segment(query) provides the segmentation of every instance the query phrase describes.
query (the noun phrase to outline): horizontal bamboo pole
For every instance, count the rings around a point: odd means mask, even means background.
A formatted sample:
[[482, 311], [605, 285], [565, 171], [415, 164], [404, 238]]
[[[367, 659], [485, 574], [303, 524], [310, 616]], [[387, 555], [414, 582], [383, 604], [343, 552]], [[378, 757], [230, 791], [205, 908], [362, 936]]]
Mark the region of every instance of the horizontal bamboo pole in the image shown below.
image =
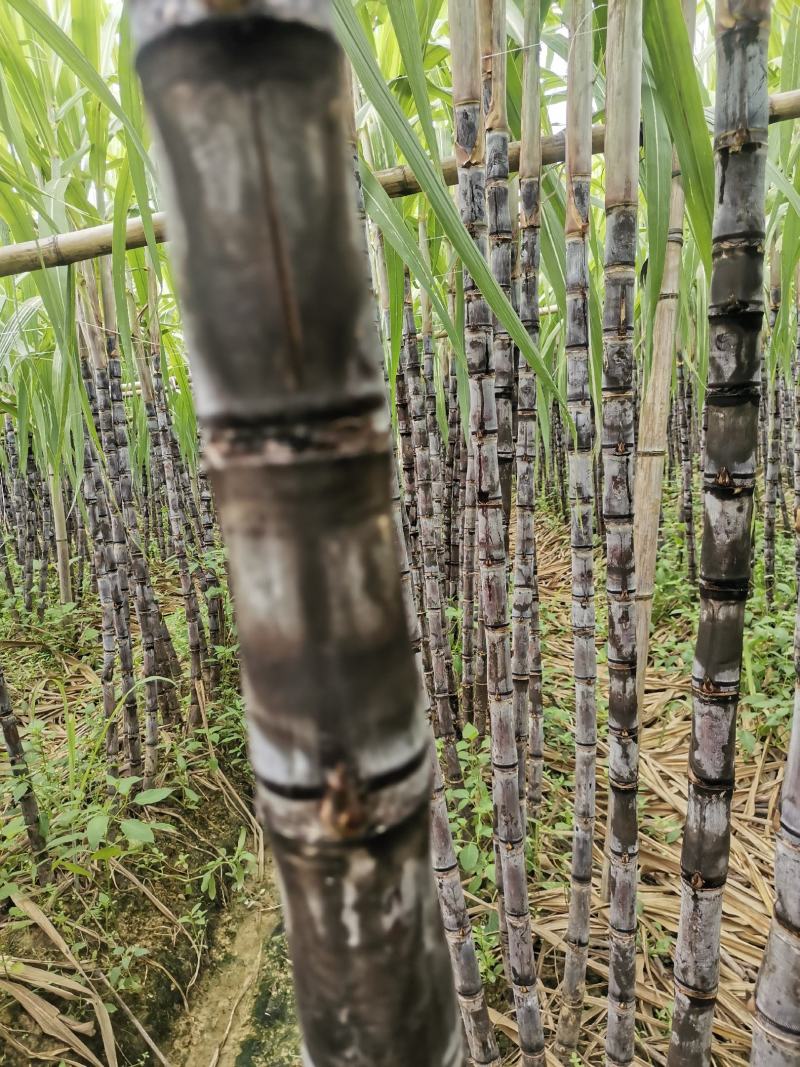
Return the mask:
[[[104, 224], [31, 241], [0, 247], [0, 278], [42, 268], [61, 266], [110, 254], [112, 250], [113, 224]], [[404, 165], [377, 172], [377, 177], [390, 197], [397, 198], [420, 192], [420, 187], [410, 167]], [[800, 118], [800, 89], [771, 95], [770, 100], [770, 123]], [[545, 165], [563, 162], [565, 158], [565, 139], [563, 133], [542, 138], [542, 160]], [[146, 241], [142, 218], [132, 218], [127, 222], [126, 249], [144, 248]], [[157, 212], [151, 216], [156, 242], [161, 243], [167, 239], [164, 212]], [[456, 157], [451, 156], [442, 161], [443, 176], [447, 185], [455, 185], [457, 181]], [[592, 154], [603, 154], [605, 139], [605, 127], [597, 124], [592, 131]], [[512, 173], [519, 168], [520, 142], [511, 142], [509, 146], [509, 163]]]
[[800, 89], [796, 89], [771, 95], [769, 99], [769, 119], [770, 123], [794, 119], [800, 116]]
[[[113, 224], [109, 223], [42, 238], [38, 240], [9, 245], [0, 248], [0, 278], [44, 267], [57, 267], [110, 254], [112, 250]], [[144, 248], [146, 240], [142, 219], [138, 217], [127, 220], [126, 249]], [[152, 215], [153, 227], [157, 244], [166, 241], [165, 213], [157, 212]]]
[[[390, 197], [401, 197], [419, 192], [420, 187], [410, 167], [403, 165], [378, 172], [377, 176]], [[800, 90], [787, 91], [770, 96], [770, 123], [792, 119], [800, 117]], [[562, 133], [542, 138], [542, 163], [546, 165], [565, 162], [565, 135]], [[597, 125], [592, 128], [592, 153], [596, 155], [604, 153], [605, 137], [605, 126]], [[447, 185], [457, 184], [457, 173], [455, 157], [451, 156], [442, 161], [442, 170]], [[520, 154], [520, 142], [510, 142], [509, 147], [509, 166], [511, 173], [518, 170]]]
[[[411, 168], [405, 164], [378, 172], [378, 178], [390, 197], [401, 197], [419, 192], [420, 187]], [[565, 162], [565, 135], [562, 133], [541, 138], [543, 165]], [[455, 156], [449, 156], [442, 161], [442, 171], [447, 185], [457, 185], [457, 169]], [[592, 154], [603, 154], [605, 139], [605, 127], [597, 124], [592, 131]], [[519, 168], [520, 142], [509, 142], [509, 170], [515, 173]]]

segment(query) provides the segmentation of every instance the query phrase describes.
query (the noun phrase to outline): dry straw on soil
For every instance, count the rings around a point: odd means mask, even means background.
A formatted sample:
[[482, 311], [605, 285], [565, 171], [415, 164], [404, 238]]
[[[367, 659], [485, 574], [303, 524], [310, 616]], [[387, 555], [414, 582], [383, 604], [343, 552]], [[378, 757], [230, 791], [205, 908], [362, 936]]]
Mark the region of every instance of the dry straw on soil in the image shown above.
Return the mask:
[[[680, 833], [686, 811], [688, 750], [691, 718], [689, 677], [649, 669], [644, 706], [639, 801], [642, 832], [640, 858], [640, 948], [637, 964], [637, 1062], [665, 1065], [669, 1034], [668, 1020], [673, 994], [670, 952], [677, 932], [680, 900]], [[749, 1064], [753, 990], [772, 915], [773, 847], [785, 753], [764, 745], [751, 756], [737, 759], [737, 784], [732, 813], [731, 871], [725, 898], [722, 937], [720, 991], [715, 1024], [714, 1067], [745, 1067]], [[543, 889], [530, 884], [535, 934], [540, 940], [538, 963], [543, 985], [543, 1012], [546, 1031], [553, 1034], [560, 1005], [558, 993], [565, 943], [570, 833], [556, 827], [572, 809], [573, 756], [568, 744], [556, 749], [546, 735], [546, 765], [551, 773], [564, 774], [565, 788], [550, 792], [546, 826], [540, 828], [539, 855], [543, 878], [560, 884]], [[568, 530], [538, 521], [537, 545], [542, 603], [554, 622], [543, 642], [546, 715], [548, 706], [573, 707], [572, 641], [569, 629], [570, 563]], [[606, 832], [607, 752], [602, 729], [598, 755], [598, 803], [587, 994], [580, 1054], [585, 1064], [603, 1064], [606, 1005], [608, 908], [601, 898], [602, 845]], [[669, 619], [653, 633], [651, 648], [658, 648], [661, 636], [674, 635], [674, 620]], [[514, 1020], [495, 1012], [495, 1023], [513, 1041], [515, 1034]], [[601, 579], [597, 581], [599, 620], [605, 615]], [[607, 691], [607, 672], [599, 666], [598, 693]], [[472, 897], [473, 915], [486, 911], [487, 905]]]

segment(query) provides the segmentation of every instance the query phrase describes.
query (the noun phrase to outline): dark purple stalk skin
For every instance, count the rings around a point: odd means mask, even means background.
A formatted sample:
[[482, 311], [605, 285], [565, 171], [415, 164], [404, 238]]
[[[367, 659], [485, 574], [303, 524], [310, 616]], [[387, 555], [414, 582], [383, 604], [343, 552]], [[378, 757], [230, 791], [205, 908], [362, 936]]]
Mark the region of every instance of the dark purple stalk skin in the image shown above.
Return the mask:
[[633, 1063], [635, 1036], [636, 901], [639, 851], [637, 813], [639, 730], [636, 685], [636, 583], [633, 527], [635, 442], [634, 345], [634, 310], [636, 273], [641, 65], [642, 61], [642, 0], [609, 0], [606, 104], [607, 116], [607, 148], [616, 165], [606, 170], [605, 300], [603, 309], [602, 452], [604, 479], [603, 510], [606, 530], [608, 633], [608, 757], [609, 801], [607, 851], [609, 866], [609, 973], [606, 1063], [621, 1066]]
[[567, 439], [569, 469], [573, 648], [573, 667], [575, 682], [575, 791], [570, 900], [561, 1008], [554, 1052], [566, 1064], [578, 1045], [585, 994], [585, 981], [588, 956], [596, 793], [597, 714], [596, 701], [595, 591], [593, 569], [593, 490], [592, 453], [594, 420], [589, 384], [589, 279], [588, 246], [591, 170], [592, 66], [593, 39], [591, 7], [587, 0], [573, 0], [568, 76], [566, 260], [567, 306], [566, 340], [568, 389], [567, 399], [575, 430]]
[[[755, 992], [755, 1015], [751, 1061], [752, 1067], [794, 1067], [800, 1060], [800, 895], [797, 890], [800, 883], [800, 596], [798, 594], [795, 623], [794, 647], [795, 685], [793, 722], [783, 782], [780, 810], [780, 824], [775, 847], [775, 879], [776, 901], [770, 932], [760, 969]], [[800, 500], [800, 428], [796, 426], [794, 474], [796, 498]], [[795, 528], [795, 557], [800, 560], [800, 530]], [[800, 322], [798, 323], [798, 350], [800, 354]]]
[[[508, 941], [509, 973], [517, 1015], [523, 1067], [539, 1067], [545, 1063], [544, 1040], [539, 1005], [525, 867], [525, 831], [518, 791], [518, 762], [515, 729], [503, 506], [498, 459], [498, 430], [492, 338], [492, 318], [486, 300], [467, 271], [464, 276], [467, 366], [470, 390], [470, 431], [475, 467], [477, 511], [477, 552], [479, 564], [479, 600], [485, 630], [486, 676], [491, 723], [495, 853], [500, 859], [498, 886], [502, 880]], [[484, 257], [488, 250], [475, 4], [466, 0], [451, 0], [449, 7], [453, 64], [456, 151], [459, 169], [459, 201], [462, 220]], [[478, 653], [482, 651], [479, 624]]]
[[703, 483], [704, 521], [700, 566], [700, 618], [692, 677], [693, 725], [689, 764], [688, 804], [681, 858], [682, 902], [675, 961], [675, 1004], [668, 1067], [707, 1067], [711, 1059], [712, 1026], [719, 979], [719, 939], [730, 846], [730, 812], [734, 783], [736, 721], [740, 682], [745, 610], [751, 572], [751, 532], [758, 432], [765, 225], [765, 182], [769, 109], [767, 91], [767, 53], [771, 13], [769, 0], [716, 0], [717, 85], [715, 131], [716, 185], [709, 320], [710, 330]]
[[163, 156], [172, 239], [206, 459], [229, 553], [259, 815], [269, 830], [281, 881], [306, 1063], [315, 1067], [385, 1067], [421, 1061], [430, 1067], [460, 1067], [463, 1061], [462, 1033], [429, 855], [430, 738], [419, 700], [401, 593], [389, 491], [392, 456], [359, 228], [353, 198], [345, 119], [350, 107], [325, 0], [255, 0], [242, 9], [201, 4], [179, 9], [166, 1], [137, 0], [131, 6], [139, 44], [138, 67]]
[[[535, 532], [536, 378], [532, 368], [523, 360], [519, 360], [516, 399], [516, 469], [517, 489], [516, 534], [512, 606], [513, 672], [515, 725], [521, 769], [519, 779], [521, 801], [528, 817], [536, 818], [541, 808], [544, 764], [544, 746], [539, 598]], [[541, 196], [541, 162], [540, 70], [538, 48], [540, 33], [540, 11], [534, 0], [525, 3], [524, 99], [519, 188], [519, 256], [517, 285], [520, 318], [534, 344], [538, 346], [540, 325], [538, 292], [540, 260]]]
[[4, 673], [0, 667], [0, 725], [9, 759], [13, 779], [23, 785], [17, 799], [24, 821], [29, 842], [36, 866], [37, 880], [41, 886], [50, 883], [52, 876], [52, 870], [45, 840], [41, 827], [38, 803], [30, 778], [29, 770], [19, 733], [17, 720], [12, 710]]
[[420, 362], [410, 278], [406, 272], [405, 287], [402, 359], [407, 391], [415, 469], [415, 480], [424, 589], [424, 598], [433, 672], [433, 700], [440, 736], [443, 743], [448, 780], [454, 783], [464, 783], [456, 744], [456, 728], [450, 696], [447, 666], [451, 659], [448, 637], [443, 622], [440, 573], [432, 479], [432, 466], [425, 406], [425, 387], [420, 371]]
[[688, 407], [689, 403], [685, 379], [685, 366], [682, 352], [679, 348], [676, 359], [676, 367], [678, 391], [677, 404], [679, 448], [681, 467], [681, 516], [684, 526], [687, 551], [687, 574], [693, 588], [697, 582], [695, 533], [694, 524], [693, 476], [692, 453], [690, 448]]

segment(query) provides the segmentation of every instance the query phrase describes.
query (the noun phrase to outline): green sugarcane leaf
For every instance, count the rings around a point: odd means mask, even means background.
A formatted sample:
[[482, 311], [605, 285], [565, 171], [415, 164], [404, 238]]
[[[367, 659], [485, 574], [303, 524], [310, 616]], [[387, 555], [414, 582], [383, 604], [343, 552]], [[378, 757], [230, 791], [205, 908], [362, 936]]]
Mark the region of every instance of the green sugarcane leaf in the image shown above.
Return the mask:
[[774, 185], [785, 198], [794, 213], [800, 214], [800, 193], [796, 187], [789, 180], [781, 169], [768, 159], [767, 162], [767, 176], [770, 183]]
[[463, 224], [441, 176], [427, 156], [387, 85], [349, 0], [333, 0], [334, 27], [340, 42], [350, 58], [356, 73], [370, 101], [406, 158], [443, 231], [480, 289], [492, 310], [519, 348], [521, 353], [539, 376], [541, 386], [548, 393], [564, 403], [549, 372], [542, 362], [527, 332]]
[[117, 324], [122, 352], [127, 360], [131, 359], [132, 347], [131, 328], [129, 318], [126, 288], [126, 231], [128, 212], [132, 189], [127, 158], [122, 163], [114, 199], [114, 212], [112, 236], [112, 279], [115, 301]]
[[[120, 98], [121, 103], [126, 112], [139, 129], [143, 128], [144, 119], [140, 92], [134, 68], [129, 19], [125, 10], [122, 15], [119, 26], [119, 53], [118, 57]], [[137, 152], [131, 150], [130, 137], [126, 129], [125, 136], [128, 151], [127, 160], [130, 176], [142, 221], [143, 228], [153, 267], [159, 282], [161, 278], [156, 239], [150, 206], [145, 165]]]
[[547, 279], [552, 287], [561, 317], [566, 316], [566, 247], [564, 230], [565, 224], [565, 195], [557, 167], [546, 167], [542, 173], [541, 253]]
[[644, 34], [653, 80], [680, 162], [688, 217], [706, 273], [710, 275], [714, 182], [713, 156], [691, 47], [679, 0], [645, 0], [644, 21]]
[[383, 242], [387, 268], [389, 309], [389, 335], [388, 370], [391, 398], [392, 418], [396, 417], [394, 401], [394, 390], [402, 343], [402, 335], [404, 288], [404, 269], [402, 259], [391, 244]]
[[411, 90], [428, 149], [435, 163], [439, 165], [438, 146], [430, 105], [429, 85], [425, 73], [423, 60], [424, 42], [420, 41], [419, 25], [413, 0], [386, 0], [387, 6], [397, 40], [403, 65]]
[[138, 133], [124, 109], [116, 99], [103, 78], [87, 59], [77, 46], [45, 10], [32, 0], [7, 0], [61, 59], [79, 81], [93, 92], [97, 97], [122, 124], [146, 167], [151, 168], [150, 160]]
[[399, 211], [367, 165], [361, 161], [361, 173], [366, 209], [381, 231], [428, 294], [437, 314], [460, 358], [465, 359], [463, 337], [459, 335], [444, 302], [430, 268], [425, 262]]
[[[782, 91], [790, 91], [800, 86], [800, 7], [796, 3], [792, 10], [784, 40], [781, 61], [781, 74], [780, 87]], [[784, 122], [780, 124], [780, 160], [783, 167], [788, 168], [792, 147], [792, 140], [794, 129], [794, 123]]]
[[22, 46], [20, 28], [9, 5], [0, 5], [0, 38], [3, 50], [3, 66], [9, 78], [9, 83], [15, 85], [18, 101], [25, 101], [27, 114], [21, 115], [32, 154], [37, 157], [40, 166], [44, 166], [49, 159], [58, 153], [56, 133], [53, 127], [48, 106], [52, 97], [45, 88], [43, 79], [39, 79]]
[[36, 179], [34, 165], [28, 147], [28, 143], [24, 133], [20, 117], [16, 108], [4, 73], [0, 70], [0, 122], [6, 134], [7, 139], [12, 146], [24, 169], [27, 177], [35, 185]]
[[672, 148], [669, 131], [660, 101], [648, 79], [642, 85], [642, 111], [644, 134], [643, 178], [647, 208], [647, 257], [646, 302], [649, 313], [645, 322], [647, 350], [651, 351], [656, 306], [659, 298], [664, 269], [668, 235], [672, 172]]
[[[781, 264], [782, 276], [782, 290], [788, 295], [791, 290], [792, 281], [800, 254], [800, 210], [792, 206], [795, 201], [788, 201], [784, 222]], [[798, 200], [800, 200], [800, 165], [795, 165], [794, 172], [793, 188]]]
[[[102, 195], [105, 191], [108, 163], [107, 153], [109, 138], [108, 116], [105, 109], [97, 96], [90, 92], [83, 92], [81, 99], [89, 146], [89, 170], [98, 193]], [[71, 0], [70, 9], [71, 16], [70, 35], [79, 50], [93, 69], [100, 71], [101, 51], [101, 26], [96, 3], [91, 0]]]

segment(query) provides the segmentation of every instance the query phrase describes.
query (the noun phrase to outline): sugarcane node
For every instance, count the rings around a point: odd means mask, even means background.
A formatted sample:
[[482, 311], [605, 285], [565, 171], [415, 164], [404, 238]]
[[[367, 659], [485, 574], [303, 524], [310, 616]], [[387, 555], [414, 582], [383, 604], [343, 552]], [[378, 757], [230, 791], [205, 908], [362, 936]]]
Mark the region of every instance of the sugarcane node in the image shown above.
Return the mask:
[[693, 873], [689, 883], [693, 890], [698, 891], [702, 889], [704, 885], [704, 880], [700, 872], [696, 872]]
[[367, 823], [367, 811], [364, 801], [364, 790], [360, 783], [352, 776], [345, 762], [340, 762], [326, 774], [326, 784], [320, 805], [320, 819], [336, 836], [349, 837], [358, 834]]
[[733, 480], [728, 470], [725, 466], [722, 466], [715, 477], [715, 484], [720, 487], [729, 488], [733, 487]]
[[679, 991], [693, 1003], [702, 1004], [706, 1004], [717, 999], [717, 987], [710, 991], [703, 991], [692, 988], [681, 982], [677, 976], [674, 976], [674, 983], [677, 990]]

